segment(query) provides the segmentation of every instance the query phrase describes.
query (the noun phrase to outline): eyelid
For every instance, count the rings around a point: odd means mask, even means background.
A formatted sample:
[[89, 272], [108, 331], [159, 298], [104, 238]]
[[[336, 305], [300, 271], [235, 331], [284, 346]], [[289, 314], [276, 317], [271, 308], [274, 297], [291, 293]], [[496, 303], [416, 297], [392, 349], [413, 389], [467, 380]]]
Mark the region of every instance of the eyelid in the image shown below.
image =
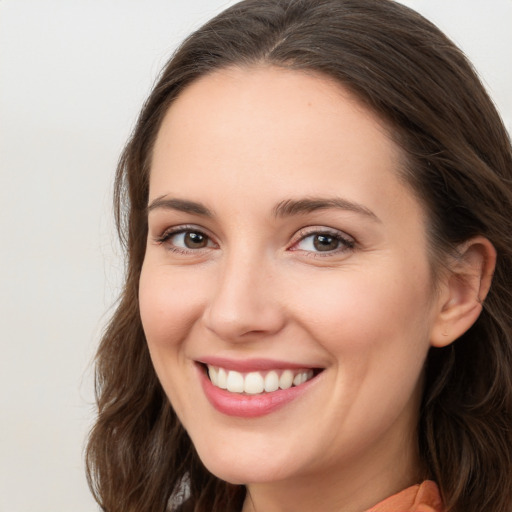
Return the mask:
[[[291, 245], [288, 250], [297, 251], [302, 251], [306, 253], [310, 253], [316, 256], [326, 256], [333, 255], [353, 250], [357, 243], [354, 237], [340, 230], [324, 226], [309, 226], [299, 230], [294, 237]], [[296, 248], [298, 244], [307, 238], [316, 235], [328, 235], [334, 237], [344, 246], [331, 251], [309, 251]]]
[[[210, 235], [209, 231], [202, 227], [197, 225], [183, 224], [185, 225], [179, 225], [166, 228], [161, 234], [154, 237], [154, 241], [159, 244], [164, 244], [168, 243], [170, 239], [174, 236], [182, 233], [191, 232], [199, 233], [205, 236], [211, 242], [216, 246], [218, 245], [215, 241], [212, 235]], [[197, 252], [211, 247], [207, 247], [195, 249], [191, 249], [178, 247], [173, 247], [174, 250], [181, 252]]]
[[[294, 251], [299, 251], [314, 256], [321, 256], [325, 257], [347, 252], [353, 250], [357, 242], [354, 237], [341, 230], [324, 226], [308, 226], [300, 229], [292, 238], [292, 240], [287, 250]], [[168, 227], [159, 234], [153, 237], [155, 243], [162, 245], [167, 245], [169, 250], [186, 254], [193, 253], [198, 253], [205, 249], [218, 248], [218, 244], [208, 230], [200, 226], [193, 224], [183, 224], [174, 226]], [[340, 242], [340, 246], [333, 250], [319, 251], [298, 248], [297, 245], [307, 238], [316, 235], [327, 235], [335, 238]], [[204, 235], [208, 240], [207, 246], [200, 248], [187, 248], [174, 245], [169, 242], [172, 237], [187, 232], [195, 232]]]

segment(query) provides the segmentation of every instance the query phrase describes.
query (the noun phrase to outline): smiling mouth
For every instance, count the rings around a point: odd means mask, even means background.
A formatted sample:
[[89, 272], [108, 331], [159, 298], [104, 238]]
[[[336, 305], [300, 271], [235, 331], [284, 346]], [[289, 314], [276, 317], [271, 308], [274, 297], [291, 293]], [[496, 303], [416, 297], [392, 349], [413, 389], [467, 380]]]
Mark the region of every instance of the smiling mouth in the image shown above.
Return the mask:
[[312, 379], [322, 371], [321, 369], [293, 369], [259, 371], [255, 371], [244, 373], [211, 365], [203, 365], [211, 382], [215, 387], [226, 390], [232, 393], [252, 395], [264, 394], [299, 386]]

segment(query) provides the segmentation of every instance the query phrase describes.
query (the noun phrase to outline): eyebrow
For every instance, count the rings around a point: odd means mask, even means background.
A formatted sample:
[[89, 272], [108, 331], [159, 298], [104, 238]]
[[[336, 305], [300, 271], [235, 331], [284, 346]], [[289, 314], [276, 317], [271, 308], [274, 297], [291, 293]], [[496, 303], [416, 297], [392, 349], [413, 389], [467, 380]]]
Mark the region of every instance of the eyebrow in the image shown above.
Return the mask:
[[[326, 209], [339, 209], [360, 214], [378, 222], [380, 221], [376, 214], [366, 207], [357, 203], [339, 197], [329, 198], [315, 198], [291, 199], [282, 201], [273, 208], [273, 213], [275, 217], [285, 217], [298, 215]], [[151, 202], [147, 208], [147, 214], [156, 209], [173, 210], [213, 218], [212, 212], [202, 204], [197, 202], [183, 199], [173, 198], [169, 198], [165, 196], [160, 196]]]
[[175, 198], [168, 198], [165, 196], [160, 196], [150, 203], [147, 208], [147, 214], [156, 209], [175, 210], [183, 212], [207, 217], [211, 217], [213, 216], [209, 209], [200, 203], [195, 202], [193, 201]]
[[366, 207], [362, 205], [339, 197], [327, 198], [320, 198], [315, 197], [311, 198], [306, 198], [295, 200], [284, 200], [274, 207], [273, 212], [276, 217], [284, 217], [310, 213], [318, 210], [333, 209], [340, 209], [360, 214], [380, 223], [380, 220], [376, 214]]

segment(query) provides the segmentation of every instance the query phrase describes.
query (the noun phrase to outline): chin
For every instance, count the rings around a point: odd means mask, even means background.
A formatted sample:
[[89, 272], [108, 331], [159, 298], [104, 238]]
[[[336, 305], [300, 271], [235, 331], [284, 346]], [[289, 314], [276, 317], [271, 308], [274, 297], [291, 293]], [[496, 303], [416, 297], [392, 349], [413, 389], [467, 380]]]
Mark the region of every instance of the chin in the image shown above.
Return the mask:
[[252, 453], [240, 453], [240, 451], [220, 449], [215, 451], [215, 453], [199, 454], [201, 460], [207, 469], [218, 478], [232, 484], [242, 485], [280, 481], [291, 475], [289, 462], [280, 461], [270, 456]]

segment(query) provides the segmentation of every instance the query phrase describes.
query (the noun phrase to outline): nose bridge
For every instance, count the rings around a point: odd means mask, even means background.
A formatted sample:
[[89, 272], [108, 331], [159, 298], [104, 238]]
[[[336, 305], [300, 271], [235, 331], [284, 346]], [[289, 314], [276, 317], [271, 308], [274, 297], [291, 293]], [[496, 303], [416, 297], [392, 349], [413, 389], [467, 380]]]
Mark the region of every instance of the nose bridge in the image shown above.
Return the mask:
[[232, 249], [225, 257], [219, 267], [216, 284], [205, 312], [206, 326], [220, 337], [229, 341], [237, 340], [249, 334], [273, 334], [283, 326], [284, 318], [276, 297], [274, 287], [277, 285], [273, 261], [261, 252], [253, 250], [246, 246]]

